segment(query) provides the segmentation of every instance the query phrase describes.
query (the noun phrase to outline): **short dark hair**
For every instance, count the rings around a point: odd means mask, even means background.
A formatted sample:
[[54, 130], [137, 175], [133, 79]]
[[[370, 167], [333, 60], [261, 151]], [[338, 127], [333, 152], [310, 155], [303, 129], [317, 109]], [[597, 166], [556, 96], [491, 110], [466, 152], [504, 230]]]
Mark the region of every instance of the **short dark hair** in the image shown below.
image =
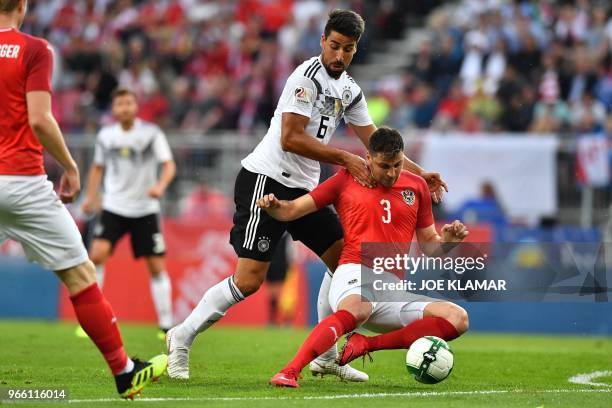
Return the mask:
[[382, 126], [375, 131], [371, 136], [369, 140], [369, 145], [368, 149], [371, 155], [378, 154], [382, 154], [386, 157], [395, 157], [398, 153], [403, 152], [404, 148], [403, 140], [399, 132], [395, 129], [386, 126]]
[[114, 101], [116, 98], [124, 96], [130, 95], [137, 99], [135, 92], [127, 88], [121, 87], [114, 90], [111, 95], [111, 101]]
[[13, 11], [18, 5], [19, 4], [19, 0], [0, 0], [0, 12], [5, 13], [9, 13]]
[[325, 38], [330, 35], [331, 31], [335, 31], [345, 36], [353, 38], [358, 42], [365, 29], [364, 20], [358, 13], [350, 10], [338, 9], [334, 9], [329, 14], [329, 18], [325, 26], [324, 31]]

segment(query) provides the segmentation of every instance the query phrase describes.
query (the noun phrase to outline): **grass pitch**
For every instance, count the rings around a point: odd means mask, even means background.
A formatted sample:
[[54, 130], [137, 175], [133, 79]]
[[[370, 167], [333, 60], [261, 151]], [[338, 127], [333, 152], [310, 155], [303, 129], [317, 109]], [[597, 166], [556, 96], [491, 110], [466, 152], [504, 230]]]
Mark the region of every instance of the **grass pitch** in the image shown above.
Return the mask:
[[[163, 407], [191, 407], [212, 406], [235, 407], [293, 406], [376, 407], [386, 406], [501, 407], [612, 407], [612, 338], [469, 334], [450, 343], [455, 355], [455, 367], [450, 377], [438, 385], [425, 385], [418, 383], [409, 376], [404, 365], [405, 352], [401, 350], [374, 352], [374, 364], [366, 363], [365, 369], [370, 375], [369, 383], [344, 383], [333, 377], [313, 378], [306, 367], [299, 389], [281, 389], [268, 386], [267, 382], [291, 357], [307, 334], [307, 330], [234, 328], [216, 327], [200, 336], [196, 341], [191, 355], [191, 379], [187, 382], [171, 380], [167, 377], [146, 388], [136, 404], [140, 406]], [[1, 344], [0, 387], [33, 388], [68, 388], [70, 407], [99, 407], [130, 404], [117, 399], [112, 379], [100, 355], [89, 340], [75, 337], [73, 324], [36, 322], [0, 321]], [[146, 358], [165, 351], [164, 343], [156, 338], [156, 329], [152, 327], [123, 324], [122, 329], [128, 352]], [[569, 377], [601, 371], [592, 379], [581, 377], [586, 384], [570, 383]], [[43, 402], [30, 402], [18, 406], [50, 406]], [[352, 363], [361, 369], [361, 360]]]

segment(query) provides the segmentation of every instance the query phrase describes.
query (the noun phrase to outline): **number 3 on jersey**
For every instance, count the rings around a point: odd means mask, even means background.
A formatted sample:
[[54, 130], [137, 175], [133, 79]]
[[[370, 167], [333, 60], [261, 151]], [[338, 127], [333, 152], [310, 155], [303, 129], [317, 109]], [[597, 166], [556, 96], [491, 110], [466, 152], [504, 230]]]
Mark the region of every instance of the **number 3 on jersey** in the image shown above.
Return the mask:
[[322, 139], [324, 139], [327, 131], [328, 127], [327, 125], [330, 119], [329, 117], [325, 116], [321, 116], [321, 119], [319, 128], [317, 132], [317, 138]]
[[382, 222], [388, 225], [391, 221], [391, 213], [390, 208], [391, 210], [391, 204], [389, 200], [383, 199], [379, 202], [383, 207], [383, 211], [384, 209], [385, 213], [382, 217]]

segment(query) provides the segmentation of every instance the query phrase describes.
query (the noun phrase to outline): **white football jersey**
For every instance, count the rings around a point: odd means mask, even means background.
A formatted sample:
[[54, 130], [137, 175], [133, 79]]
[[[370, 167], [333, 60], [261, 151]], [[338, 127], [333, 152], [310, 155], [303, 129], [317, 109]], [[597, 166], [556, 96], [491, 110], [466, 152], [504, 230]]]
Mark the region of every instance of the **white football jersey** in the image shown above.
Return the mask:
[[94, 156], [94, 163], [105, 167], [104, 182], [104, 195], [102, 205], [103, 209], [125, 217], [138, 218], [149, 214], [161, 212], [159, 200], [149, 197], [147, 191], [156, 184], [158, 167], [159, 163], [172, 160], [172, 154], [164, 134], [160, 128], [153, 124], [137, 119], [131, 129], [126, 132], [119, 124], [115, 124], [103, 127], [98, 133]]
[[365, 126], [373, 123], [369, 115], [365, 98], [360, 88], [345, 71], [337, 80], [329, 76], [319, 57], [313, 57], [297, 67], [287, 80], [267, 133], [252, 153], [242, 160], [242, 166], [251, 172], [263, 174], [288, 187], [313, 190], [319, 182], [320, 170], [320, 162], [289, 152], [283, 151], [281, 145], [281, 126], [282, 114], [286, 112], [296, 113], [311, 118], [305, 131], [321, 143], [328, 144], [335, 130], [344, 118], [346, 122], [359, 126]]

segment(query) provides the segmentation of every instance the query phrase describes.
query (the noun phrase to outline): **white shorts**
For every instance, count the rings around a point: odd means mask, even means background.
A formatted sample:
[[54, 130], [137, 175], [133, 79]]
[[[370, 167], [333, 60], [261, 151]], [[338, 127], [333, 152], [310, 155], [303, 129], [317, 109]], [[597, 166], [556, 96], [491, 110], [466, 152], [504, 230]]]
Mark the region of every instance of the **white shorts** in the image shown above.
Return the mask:
[[372, 313], [367, 321], [362, 326], [367, 329], [379, 333], [383, 333], [399, 329], [423, 317], [423, 311], [428, 304], [439, 300], [403, 291], [395, 291], [391, 293], [373, 292], [372, 287], [374, 280], [381, 279], [387, 282], [400, 282], [399, 278], [391, 273], [375, 274], [365, 266], [362, 274], [362, 264], [342, 264], [336, 270], [333, 275], [329, 293], [329, 301], [332, 309], [335, 313], [340, 302], [350, 295], [359, 295], [371, 302], [373, 307]]
[[37, 176], [14, 176], [0, 175], [0, 243], [8, 238], [20, 242], [28, 259], [39, 264], [46, 269], [54, 271], [67, 269], [78, 265], [88, 260], [88, 255], [76, 224], [66, 208], [55, 193], [52, 184], [45, 175]]

